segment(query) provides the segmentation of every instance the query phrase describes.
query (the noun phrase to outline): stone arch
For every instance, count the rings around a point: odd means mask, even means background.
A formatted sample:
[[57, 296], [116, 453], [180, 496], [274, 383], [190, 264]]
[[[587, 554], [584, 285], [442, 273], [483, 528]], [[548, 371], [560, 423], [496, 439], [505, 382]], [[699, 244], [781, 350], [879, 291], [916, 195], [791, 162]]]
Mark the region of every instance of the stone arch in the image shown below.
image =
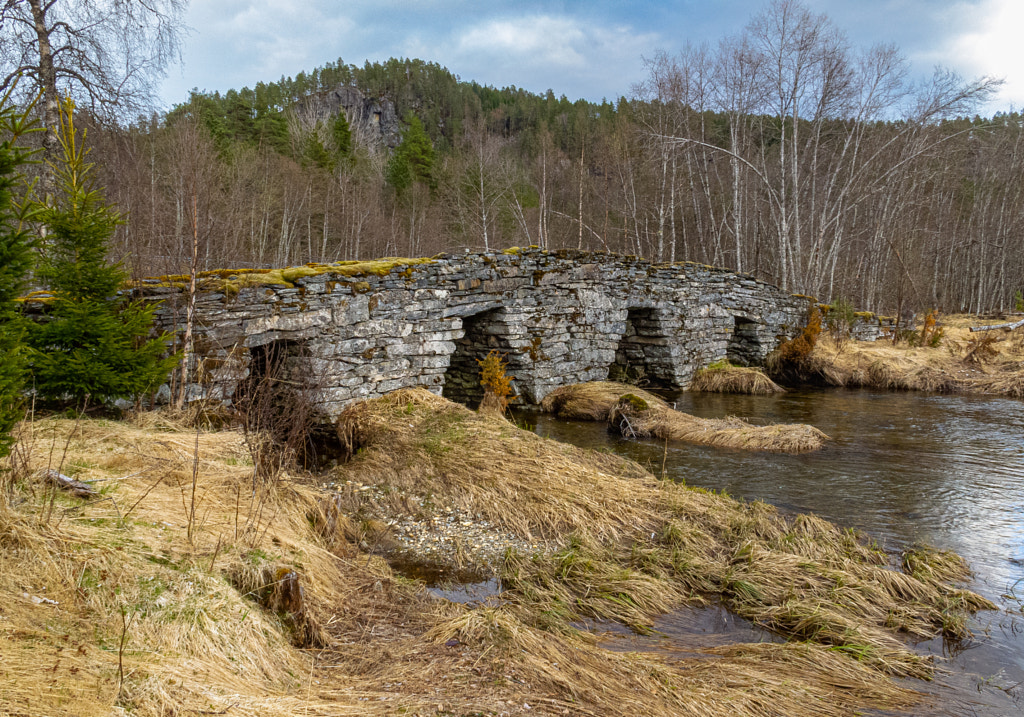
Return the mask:
[[750, 366], [762, 363], [765, 355], [765, 350], [759, 331], [759, 322], [747, 316], [737, 314], [733, 316], [733, 325], [726, 348], [726, 357], [731, 363], [742, 366]]
[[616, 348], [614, 361], [609, 371], [609, 379], [643, 384], [647, 386], [669, 388], [678, 386], [677, 373], [670, 340], [671, 335], [663, 311], [652, 307], [631, 307], [626, 310], [625, 328]]
[[325, 377], [314, 368], [316, 364], [309, 342], [304, 339], [280, 338], [249, 347], [248, 376], [240, 382], [233, 399], [247, 430], [264, 434], [276, 444], [274, 450], [282, 456], [291, 455], [305, 468], [319, 468], [344, 454], [330, 417], [324, 412]]
[[508, 363], [507, 373], [514, 376], [523, 371], [525, 367], [522, 362], [521, 353], [512, 346], [511, 337], [506, 311], [502, 306], [488, 309], [463, 317], [462, 321], [463, 335], [455, 340], [455, 348], [446, 371], [442, 395], [450, 400], [475, 408], [483, 398], [483, 390], [480, 384], [480, 368], [478, 363], [492, 350], [498, 351]]
[[279, 338], [249, 347], [248, 377], [242, 382], [240, 394], [247, 395], [257, 390], [261, 384], [273, 385], [275, 391], [293, 391], [297, 381], [308, 374], [309, 351], [306, 341], [287, 338]]

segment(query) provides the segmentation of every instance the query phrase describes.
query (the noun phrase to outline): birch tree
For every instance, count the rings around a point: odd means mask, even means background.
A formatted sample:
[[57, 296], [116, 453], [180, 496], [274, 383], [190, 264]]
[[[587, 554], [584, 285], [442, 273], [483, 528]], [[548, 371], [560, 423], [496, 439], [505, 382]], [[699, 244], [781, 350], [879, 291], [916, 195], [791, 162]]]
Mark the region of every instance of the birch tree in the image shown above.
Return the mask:
[[[722, 144], [707, 136], [703, 125], [673, 139], [679, 144], [726, 157], [731, 165], [733, 234], [742, 232], [743, 184], [754, 181], [773, 241], [773, 274], [785, 289], [812, 294], [831, 290], [851, 211], [874, 198], [908, 166], [937, 151], [951, 137], [930, 131], [937, 121], [973, 109], [1000, 84], [988, 77], [968, 82], [942, 69], [916, 94], [906, 82], [906, 62], [893, 46], [879, 46], [857, 53], [826, 16], [814, 14], [795, 0], [776, 0], [749, 24], [744, 35], [719, 47], [718, 72], [700, 99], [711, 97], [711, 108], [728, 117], [729, 141]], [[866, 141], [877, 134], [876, 122], [898, 119], [897, 130], [882, 145]], [[707, 197], [709, 170], [699, 174]], [[697, 231], [717, 235], [717, 222]], [[737, 265], [741, 265], [742, 240], [736, 242]], [[680, 63], [680, 72], [692, 72], [692, 64]]]
[[123, 118], [150, 104], [166, 67], [178, 59], [187, 0], [6, 0], [0, 8], [0, 93], [5, 92], [20, 75], [30, 80], [19, 85], [20, 90], [42, 95], [42, 120], [47, 131], [43, 142], [46, 158], [52, 161], [58, 154], [59, 107], [62, 94], [70, 97], [76, 104], [102, 116]]

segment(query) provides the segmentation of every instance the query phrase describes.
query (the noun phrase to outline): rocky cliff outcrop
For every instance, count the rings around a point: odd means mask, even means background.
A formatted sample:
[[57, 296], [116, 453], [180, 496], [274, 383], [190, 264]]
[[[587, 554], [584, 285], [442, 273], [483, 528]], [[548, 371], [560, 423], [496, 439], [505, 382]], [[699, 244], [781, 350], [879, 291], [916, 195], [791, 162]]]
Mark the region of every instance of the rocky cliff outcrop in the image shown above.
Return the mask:
[[393, 103], [387, 98], [366, 97], [356, 86], [340, 85], [333, 90], [306, 98], [297, 105], [296, 111], [300, 113], [309, 112], [321, 117], [334, 117], [343, 112], [354, 132], [366, 140], [393, 148], [397, 146], [401, 139], [401, 125]]

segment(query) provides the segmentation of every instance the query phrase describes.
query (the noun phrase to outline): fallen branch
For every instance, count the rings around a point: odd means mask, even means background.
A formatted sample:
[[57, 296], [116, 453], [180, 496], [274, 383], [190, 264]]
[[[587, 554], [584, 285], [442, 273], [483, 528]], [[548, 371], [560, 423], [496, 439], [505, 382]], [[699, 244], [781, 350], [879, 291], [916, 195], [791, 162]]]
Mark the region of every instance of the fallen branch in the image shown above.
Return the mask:
[[1024, 319], [1016, 322], [982, 326], [970, 327], [970, 332], [976, 332], [989, 330], [1002, 329], [1014, 330], [1024, 325]]
[[99, 493], [87, 484], [72, 478], [52, 469], [48, 469], [43, 474], [43, 478], [59, 487], [70, 492], [76, 497], [87, 498]]
[[140, 471], [128, 475], [116, 478], [103, 478], [91, 479], [83, 482], [89, 484], [108, 481], [121, 481], [142, 475], [148, 471], [148, 469]]
[[230, 705], [224, 709], [220, 711], [201, 710], [195, 709], [189, 709], [184, 711], [205, 715], [225, 715], [230, 710], [238, 705], [237, 702]]

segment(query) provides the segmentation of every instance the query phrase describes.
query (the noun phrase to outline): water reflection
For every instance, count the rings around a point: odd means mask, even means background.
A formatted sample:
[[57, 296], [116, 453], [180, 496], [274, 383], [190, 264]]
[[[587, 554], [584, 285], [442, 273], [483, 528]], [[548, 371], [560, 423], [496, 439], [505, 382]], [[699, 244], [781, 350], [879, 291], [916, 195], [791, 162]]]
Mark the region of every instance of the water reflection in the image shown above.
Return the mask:
[[[1011, 703], [1015, 714], [1021, 711], [1004, 689], [1024, 681], [1024, 641], [1020, 603], [1004, 597], [1016, 583], [1016, 595], [1024, 594], [1024, 402], [1008, 399], [846, 391], [807, 391], [764, 397], [685, 393], [672, 397], [680, 410], [702, 417], [738, 416], [756, 423], [803, 422], [816, 426], [835, 440], [818, 453], [795, 456], [743, 452], [679, 444], [669, 446], [665, 469], [668, 478], [750, 499], [762, 499], [788, 511], [811, 512], [835, 522], [865, 531], [892, 552], [918, 541], [956, 551], [967, 559], [977, 576], [971, 587], [1002, 606], [1007, 612], [982, 614], [972, 624], [978, 638], [973, 647], [951, 659], [949, 682], [963, 687], [966, 681], [999, 704], [971, 707], [978, 714], [1005, 714]], [[583, 446], [616, 451], [649, 466], [653, 473], [661, 474], [664, 445], [656, 442], [629, 441], [610, 436], [601, 424], [558, 421], [546, 416], [530, 416], [539, 434]], [[942, 655], [941, 642], [923, 644], [920, 649]]]

